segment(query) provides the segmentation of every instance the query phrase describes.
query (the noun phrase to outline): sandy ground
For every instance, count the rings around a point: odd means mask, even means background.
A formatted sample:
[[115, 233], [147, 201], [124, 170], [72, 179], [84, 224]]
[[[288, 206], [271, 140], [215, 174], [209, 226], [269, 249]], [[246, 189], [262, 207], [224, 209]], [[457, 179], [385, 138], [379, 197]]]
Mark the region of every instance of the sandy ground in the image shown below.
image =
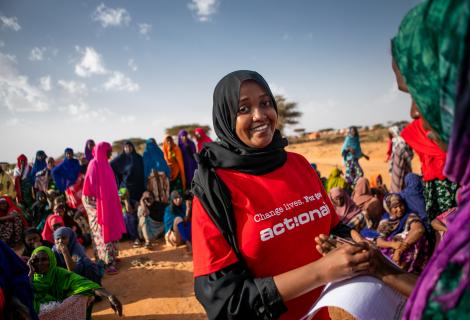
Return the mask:
[[[124, 319], [141, 319], [145, 320], [156, 319], [192, 320], [205, 319], [205, 312], [195, 298], [193, 290], [192, 266], [192, 259], [186, 252], [184, 247], [174, 249], [166, 247], [162, 242], [158, 242], [152, 251], [142, 248], [133, 248], [128, 242], [121, 242], [120, 247], [120, 255], [121, 261], [119, 265], [120, 273], [112, 276], [105, 276], [103, 283], [104, 287], [118, 296], [124, 306]], [[303, 154], [310, 161], [316, 163], [323, 176], [327, 176], [334, 166], [342, 167], [342, 161], [340, 155], [341, 143], [325, 145], [319, 142], [310, 142], [289, 146], [287, 150]], [[386, 184], [389, 185], [388, 167], [385, 162], [386, 142], [376, 142], [362, 144], [363, 151], [371, 157], [370, 162], [364, 159], [360, 161], [368, 178], [372, 174], [381, 173]], [[94, 309], [93, 318], [98, 320], [119, 319], [113, 313], [106, 300], [96, 304]], [[330, 310], [333, 319], [353, 319], [340, 310]], [[419, 164], [414, 160], [413, 167], [414, 171], [419, 170]]]

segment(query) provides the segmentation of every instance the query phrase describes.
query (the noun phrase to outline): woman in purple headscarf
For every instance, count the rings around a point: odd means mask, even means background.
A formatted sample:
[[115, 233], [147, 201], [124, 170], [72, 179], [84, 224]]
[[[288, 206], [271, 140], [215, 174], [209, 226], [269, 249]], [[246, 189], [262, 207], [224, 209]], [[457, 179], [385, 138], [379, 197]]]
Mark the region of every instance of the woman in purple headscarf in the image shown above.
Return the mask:
[[93, 158], [93, 156], [92, 152], [95, 145], [95, 144], [94, 140], [90, 139], [86, 141], [86, 143], [84, 151], [85, 157], [89, 163]]
[[195, 159], [196, 147], [194, 143], [188, 136], [188, 132], [185, 130], [181, 130], [178, 135], [178, 144], [182, 152], [185, 170], [186, 180], [186, 184], [188, 187], [191, 186], [191, 182], [193, 178], [195, 170], [197, 169], [197, 163]]

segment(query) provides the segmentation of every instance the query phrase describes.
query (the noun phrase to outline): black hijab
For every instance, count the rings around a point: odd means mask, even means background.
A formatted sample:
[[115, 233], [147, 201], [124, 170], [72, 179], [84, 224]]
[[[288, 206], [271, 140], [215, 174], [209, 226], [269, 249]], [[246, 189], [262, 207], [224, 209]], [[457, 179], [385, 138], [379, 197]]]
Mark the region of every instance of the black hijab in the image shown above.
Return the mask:
[[128, 189], [130, 199], [138, 202], [140, 199], [145, 189], [144, 169], [143, 158], [136, 151], [135, 147], [131, 141], [124, 141], [123, 147], [127, 145], [133, 148], [131, 154], [126, 154], [124, 151], [111, 161], [110, 164], [116, 176], [118, 188], [125, 187]]
[[240, 261], [244, 261], [237, 245], [235, 220], [233, 214], [230, 192], [223, 182], [215, 173], [215, 168], [226, 168], [254, 175], [262, 175], [273, 171], [283, 165], [287, 159], [287, 154], [284, 149], [288, 141], [282, 137], [280, 132], [276, 129], [271, 143], [266, 147], [261, 149], [248, 147], [237, 137], [235, 129], [237, 113], [239, 106], [239, 93], [241, 84], [245, 81], [252, 80], [259, 84], [271, 98], [274, 107], [277, 113], [277, 106], [273, 95], [265, 79], [255, 71], [240, 70], [231, 73], [222, 78], [215, 88], [213, 98], [213, 124], [215, 132], [221, 142], [206, 143], [197, 157], [198, 166], [192, 184], [192, 191], [198, 197], [207, 213], [236, 253]]

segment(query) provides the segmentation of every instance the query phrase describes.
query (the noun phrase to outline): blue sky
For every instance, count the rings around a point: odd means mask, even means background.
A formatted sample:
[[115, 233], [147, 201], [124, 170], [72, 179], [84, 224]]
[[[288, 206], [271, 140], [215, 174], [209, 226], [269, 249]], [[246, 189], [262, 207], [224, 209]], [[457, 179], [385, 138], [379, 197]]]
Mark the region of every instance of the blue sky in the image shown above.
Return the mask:
[[265, 0], [145, 0], [134, 1], [18, 0], [1, 0], [0, 5], [0, 104], [1, 120], [0, 161], [13, 162], [21, 152], [33, 159], [36, 150], [43, 149], [48, 155], [59, 156], [68, 145], [81, 152], [87, 139], [112, 141], [128, 137], [155, 137], [159, 142], [163, 138], [165, 128], [179, 124], [195, 122], [212, 126], [211, 110], [213, 88], [222, 76], [237, 69], [251, 69], [263, 74], [275, 93], [286, 95], [288, 100], [296, 101], [304, 114], [298, 127], [311, 131], [329, 127], [341, 128], [351, 125], [369, 125], [408, 118], [410, 99], [396, 89], [391, 65], [390, 42], [406, 12], [420, 1], [416, 0], [323, 0], [287, 1]]

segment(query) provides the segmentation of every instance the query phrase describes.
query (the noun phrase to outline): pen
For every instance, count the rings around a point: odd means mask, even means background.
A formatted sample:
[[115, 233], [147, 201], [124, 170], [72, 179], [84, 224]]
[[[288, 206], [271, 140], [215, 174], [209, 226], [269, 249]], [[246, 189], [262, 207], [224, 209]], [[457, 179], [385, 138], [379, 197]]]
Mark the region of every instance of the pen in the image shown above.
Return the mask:
[[335, 235], [330, 234], [329, 238], [332, 240], [335, 240], [340, 243], [344, 244], [357, 245], [357, 243], [355, 241], [346, 239]]

